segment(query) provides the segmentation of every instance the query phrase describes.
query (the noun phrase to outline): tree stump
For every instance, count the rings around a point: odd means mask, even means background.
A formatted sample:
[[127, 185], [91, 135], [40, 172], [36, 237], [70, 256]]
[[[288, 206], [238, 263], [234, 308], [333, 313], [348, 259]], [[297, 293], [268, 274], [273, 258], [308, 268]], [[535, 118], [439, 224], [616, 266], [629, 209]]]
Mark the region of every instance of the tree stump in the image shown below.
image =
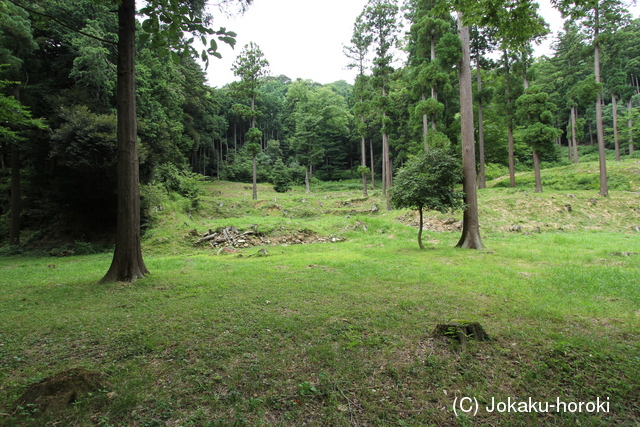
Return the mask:
[[482, 326], [477, 322], [452, 322], [447, 324], [438, 324], [435, 328], [432, 334], [437, 337], [443, 337], [456, 340], [462, 344], [466, 343], [470, 339], [478, 341], [488, 341], [490, 338]]

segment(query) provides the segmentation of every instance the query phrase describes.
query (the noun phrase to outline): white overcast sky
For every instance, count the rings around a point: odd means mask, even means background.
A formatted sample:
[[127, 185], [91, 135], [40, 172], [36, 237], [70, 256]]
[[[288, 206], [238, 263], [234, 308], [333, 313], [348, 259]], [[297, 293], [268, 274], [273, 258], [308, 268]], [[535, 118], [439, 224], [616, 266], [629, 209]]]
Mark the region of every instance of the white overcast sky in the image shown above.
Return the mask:
[[[207, 72], [210, 86], [221, 87], [237, 79], [233, 74], [231, 67], [236, 57], [245, 45], [252, 41], [259, 45], [270, 65], [271, 76], [283, 74], [294, 80], [298, 78], [309, 79], [324, 84], [331, 83], [338, 80], [345, 80], [352, 83], [355, 77], [355, 71], [346, 69], [347, 59], [344, 55], [342, 45], [348, 43], [352, 35], [353, 23], [366, 4], [367, 0], [255, 0], [245, 14], [234, 18], [226, 19], [215, 13], [214, 28], [224, 27], [238, 34], [235, 50], [225, 45], [219, 47], [224, 59], [211, 58]], [[549, 0], [540, 0], [540, 10], [555, 34], [562, 26], [562, 21], [557, 11], [550, 6]], [[550, 53], [549, 46], [554, 38], [553, 34], [536, 50], [538, 54]], [[633, 7], [634, 17], [638, 17], [638, 7]]]

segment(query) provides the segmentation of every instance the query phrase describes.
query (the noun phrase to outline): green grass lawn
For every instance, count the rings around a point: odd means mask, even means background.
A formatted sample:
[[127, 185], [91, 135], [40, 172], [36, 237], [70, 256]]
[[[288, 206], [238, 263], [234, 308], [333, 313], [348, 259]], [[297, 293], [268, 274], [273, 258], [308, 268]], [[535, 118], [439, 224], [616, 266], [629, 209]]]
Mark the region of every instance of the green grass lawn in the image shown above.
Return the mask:
[[[454, 249], [460, 231], [425, 231], [426, 250], [418, 250], [416, 230], [396, 220], [408, 211], [385, 212], [379, 193], [364, 200], [356, 189], [326, 188], [308, 195], [299, 189], [281, 196], [262, 185], [258, 201], [250, 201], [251, 190], [240, 184], [208, 183], [199, 213], [175, 210], [170, 200], [155, 218], [155, 227], [145, 235], [145, 260], [153, 275], [134, 284], [97, 285], [110, 264], [111, 254], [63, 257], [25, 256], [0, 258], [0, 424], [10, 426], [300, 426], [305, 425], [352, 426], [582, 425], [586, 426], [639, 425], [640, 412], [640, 234], [631, 228], [640, 221], [638, 194], [618, 191], [592, 205], [593, 191], [529, 193], [499, 187], [480, 191], [481, 223], [486, 251]], [[75, 366], [103, 372], [108, 381], [104, 388], [80, 399], [61, 413], [40, 415], [13, 405], [29, 384]], [[241, 254], [219, 255], [208, 245], [194, 246], [189, 231], [232, 225], [244, 229], [253, 226], [275, 237], [309, 229], [318, 235], [339, 237], [337, 242], [267, 247], [270, 256], [250, 257], [259, 247], [241, 249]], [[608, 413], [488, 413], [491, 402], [530, 398], [541, 403], [608, 401]], [[462, 345], [431, 335], [436, 324], [457, 319], [480, 322], [493, 340]], [[452, 406], [464, 396], [478, 399], [479, 413], [456, 417]], [[512, 224], [520, 224], [524, 232], [508, 232]], [[429, 213], [432, 222], [451, 216]]]

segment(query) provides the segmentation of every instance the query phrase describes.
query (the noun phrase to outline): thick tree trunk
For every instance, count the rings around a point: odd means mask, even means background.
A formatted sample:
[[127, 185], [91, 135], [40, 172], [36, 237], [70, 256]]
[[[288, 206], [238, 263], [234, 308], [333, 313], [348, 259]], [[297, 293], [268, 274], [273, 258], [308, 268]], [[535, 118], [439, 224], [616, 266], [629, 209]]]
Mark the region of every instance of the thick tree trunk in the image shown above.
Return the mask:
[[252, 155], [252, 159], [253, 185], [253, 191], [252, 198], [253, 200], [257, 200], [257, 172], [256, 159], [256, 155]]
[[[484, 142], [483, 115], [483, 107], [482, 100], [479, 96], [478, 101], [478, 135], [479, 157], [480, 164], [478, 188], [483, 190], [486, 186], [485, 167]], [[480, 63], [480, 59], [478, 55], [476, 67], [477, 75], [477, 91], [479, 95], [482, 88], [482, 83]]]
[[533, 150], [534, 171], [535, 177], [535, 192], [537, 193], [542, 192], [541, 174], [540, 167], [540, 163], [539, 156], [536, 150], [534, 148]]
[[[604, 197], [608, 197], [608, 185], [606, 173], [606, 157], [603, 126], [602, 111], [602, 93], [600, 89], [597, 94], [596, 107], [596, 113], [597, 135], [599, 154], [600, 178], [600, 195]], [[600, 51], [598, 38], [599, 32], [598, 26], [599, 24], [599, 10], [596, 5], [595, 14], [594, 49], [594, 63], [596, 83], [601, 83], [600, 72]]]
[[613, 120], [614, 134], [615, 154], [616, 162], [621, 162], [620, 151], [618, 125], [617, 104], [617, 100], [615, 94], [612, 94], [612, 100]]
[[117, 75], [117, 128], [118, 150], [117, 169], [118, 193], [116, 245], [111, 267], [100, 282], [122, 281], [130, 282], [149, 274], [142, 257], [140, 231], [140, 211], [139, 168], [137, 144], [136, 102], [135, 93], [135, 0], [122, 0], [118, 9], [119, 29]]
[[418, 209], [419, 213], [419, 223], [418, 238], [418, 242], [420, 249], [425, 249], [425, 248], [422, 241], [423, 225], [423, 208], [421, 207]]
[[458, 25], [462, 48], [462, 57], [459, 74], [460, 84], [460, 105], [462, 140], [463, 180], [463, 190], [465, 194], [465, 202], [467, 206], [463, 216], [463, 228], [461, 238], [457, 245], [458, 247], [474, 249], [482, 249], [483, 247], [479, 231], [478, 205], [477, 201], [474, 132], [472, 86], [470, 55], [469, 27], [462, 25], [462, 14], [458, 11]]

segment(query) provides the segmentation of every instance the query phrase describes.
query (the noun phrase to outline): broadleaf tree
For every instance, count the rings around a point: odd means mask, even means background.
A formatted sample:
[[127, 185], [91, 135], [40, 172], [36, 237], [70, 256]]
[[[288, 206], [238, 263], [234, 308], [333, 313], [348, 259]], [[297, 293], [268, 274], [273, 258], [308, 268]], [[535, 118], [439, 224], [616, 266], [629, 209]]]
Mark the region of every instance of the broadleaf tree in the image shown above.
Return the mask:
[[436, 210], [444, 213], [464, 209], [464, 194], [456, 189], [462, 178], [461, 169], [455, 158], [448, 153], [446, 149], [438, 148], [430, 148], [409, 160], [397, 173], [391, 193], [391, 203], [394, 208], [404, 208], [417, 209], [419, 213], [418, 238], [419, 248], [424, 249], [422, 235], [424, 223], [423, 210]]

